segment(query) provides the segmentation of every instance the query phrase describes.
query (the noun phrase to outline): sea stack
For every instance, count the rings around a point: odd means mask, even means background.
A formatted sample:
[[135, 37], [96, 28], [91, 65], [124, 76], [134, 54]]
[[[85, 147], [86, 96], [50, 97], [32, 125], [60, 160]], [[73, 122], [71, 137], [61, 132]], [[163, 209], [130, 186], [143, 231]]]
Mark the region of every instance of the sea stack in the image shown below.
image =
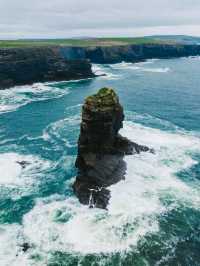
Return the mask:
[[119, 134], [119, 130], [123, 127], [124, 113], [118, 97], [114, 90], [110, 88], [101, 88], [97, 94], [87, 97], [82, 108], [82, 118], [79, 141], [78, 142], [78, 154], [76, 162], [76, 166], [78, 169], [78, 173], [73, 188], [75, 193], [82, 204], [89, 205], [89, 207], [106, 208], [110, 198], [109, 186], [116, 183], [125, 178], [126, 168], [126, 164], [123, 159], [125, 155], [130, 155], [142, 152], [151, 151], [148, 147], [137, 144], [123, 137]]

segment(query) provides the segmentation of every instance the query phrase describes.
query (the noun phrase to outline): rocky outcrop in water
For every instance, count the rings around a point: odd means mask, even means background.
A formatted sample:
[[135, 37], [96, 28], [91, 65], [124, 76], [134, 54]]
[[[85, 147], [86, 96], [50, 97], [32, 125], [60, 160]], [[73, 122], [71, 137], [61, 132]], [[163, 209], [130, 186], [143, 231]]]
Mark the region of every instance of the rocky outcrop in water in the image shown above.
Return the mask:
[[81, 130], [78, 145], [78, 154], [76, 162], [76, 166], [78, 169], [78, 174], [75, 182], [73, 186], [75, 194], [76, 194], [82, 204], [88, 205], [91, 207], [106, 208], [110, 198], [109, 186], [116, 183], [121, 180], [124, 179], [126, 171], [126, 165], [123, 159], [125, 155], [138, 154], [136, 153], [151, 151], [148, 147], [136, 144], [125, 138], [120, 135], [119, 131], [123, 126], [124, 115], [122, 106], [120, 105], [118, 97], [114, 91], [114, 90], [107, 88], [102, 88], [96, 95], [90, 96], [85, 100], [82, 111], [82, 117]]
[[77, 49], [75, 53], [73, 49], [69, 50], [63, 50], [62, 48], [54, 47], [50, 48], [46, 47], [44, 48], [29, 48], [7, 49], [0, 49], [0, 89], [8, 88], [16, 85], [20, 85], [31, 84], [35, 82], [58, 81], [78, 79], [82, 79], [87, 78], [94, 77], [92, 71], [90, 62], [82, 56], [82, 54]]

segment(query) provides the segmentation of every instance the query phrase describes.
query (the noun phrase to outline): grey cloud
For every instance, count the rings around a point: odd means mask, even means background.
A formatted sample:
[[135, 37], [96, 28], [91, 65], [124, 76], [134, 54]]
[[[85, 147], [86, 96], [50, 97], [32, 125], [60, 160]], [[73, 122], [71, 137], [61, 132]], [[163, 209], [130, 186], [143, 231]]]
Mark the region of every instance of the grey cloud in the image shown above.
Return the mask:
[[[192, 26], [196, 29], [200, 22], [200, 0], [107, 0], [45, 0], [41, 1], [37, 0], [32, 1], [22, 0], [0, 0], [0, 38], [41, 37], [66, 37], [84, 35], [97, 36], [99, 32], [101, 36], [109, 34], [112, 35], [131, 35], [130, 31], [137, 33], [152, 34], [161, 27], [166, 28], [169, 32], [164, 31], [163, 34], [170, 34], [177, 33], [175, 27], [182, 29], [180, 33], [181, 35], [184, 28], [188, 30], [190, 25], [191, 33], [193, 33]], [[200, 35], [200, 30], [195, 30], [195, 34]]]

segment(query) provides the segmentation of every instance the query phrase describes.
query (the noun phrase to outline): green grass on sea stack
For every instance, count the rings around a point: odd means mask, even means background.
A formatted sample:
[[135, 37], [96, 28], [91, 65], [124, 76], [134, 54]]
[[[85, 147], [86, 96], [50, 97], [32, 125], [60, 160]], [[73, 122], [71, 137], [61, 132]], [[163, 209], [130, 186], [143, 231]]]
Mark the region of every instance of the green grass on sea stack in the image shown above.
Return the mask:
[[97, 110], [105, 111], [109, 109], [111, 109], [118, 104], [119, 100], [117, 95], [113, 89], [111, 88], [103, 87], [105, 88], [102, 88], [95, 94], [87, 97], [85, 101], [85, 103], [89, 106], [94, 110], [99, 111]]
[[67, 46], [84, 47], [109, 46], [120, 45], [141, 44], [156, 44], [163, 43], [163, 41], [158, 40], [144, 37], [142, 38], [129, 38], [117, 37], [115, 38], [97, 38], [75, 39], [32, 39], [22, 40], [24, 39], [18, 40], [0, 40], [0, 48], [10, 48], [31, 47], [36, 47], [55, 46]]

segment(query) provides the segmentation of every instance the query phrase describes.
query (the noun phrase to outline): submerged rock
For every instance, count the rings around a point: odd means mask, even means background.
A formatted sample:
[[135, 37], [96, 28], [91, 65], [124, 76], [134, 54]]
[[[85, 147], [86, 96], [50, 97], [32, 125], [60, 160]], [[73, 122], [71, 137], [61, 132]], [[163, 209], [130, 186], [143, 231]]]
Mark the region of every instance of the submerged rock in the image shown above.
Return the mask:
[[17, 163], [23, 168], [21, 169], [25, 169], [28, 165], [32, 164], [30, 162], [26, 161], [16, 161], [16, 163]]
[[21, 247], [21, 248], [23, 252], [27, 252], [31, 247], [32, 246], [28, 243], [26, 242], [22, 244]]
[[82, 110], [82, 117], [81, 130], [78, 145], [78, 154], [76, 162], [76, 166], [78, 169], [78, 174], [75, 182], [73, 186], [75, 194], [76, 194], [82, 204], [88, 205], [91, 207], [106, 208], [110, 198], [109, 186], [118, 182], [123, 179], [124, 179], [126, 171], [126, 164], [123, 159], [125, 155], [129, 155], [147, 151], [151, 151], [148, 147], [137, 144], [121, 136], [118, 132], [123, 126], [124, 115], [123, 108], [119, 102], [119, 99], [113, 89], [107, 88], [101, 88], [97, 94], [87, 97]]

